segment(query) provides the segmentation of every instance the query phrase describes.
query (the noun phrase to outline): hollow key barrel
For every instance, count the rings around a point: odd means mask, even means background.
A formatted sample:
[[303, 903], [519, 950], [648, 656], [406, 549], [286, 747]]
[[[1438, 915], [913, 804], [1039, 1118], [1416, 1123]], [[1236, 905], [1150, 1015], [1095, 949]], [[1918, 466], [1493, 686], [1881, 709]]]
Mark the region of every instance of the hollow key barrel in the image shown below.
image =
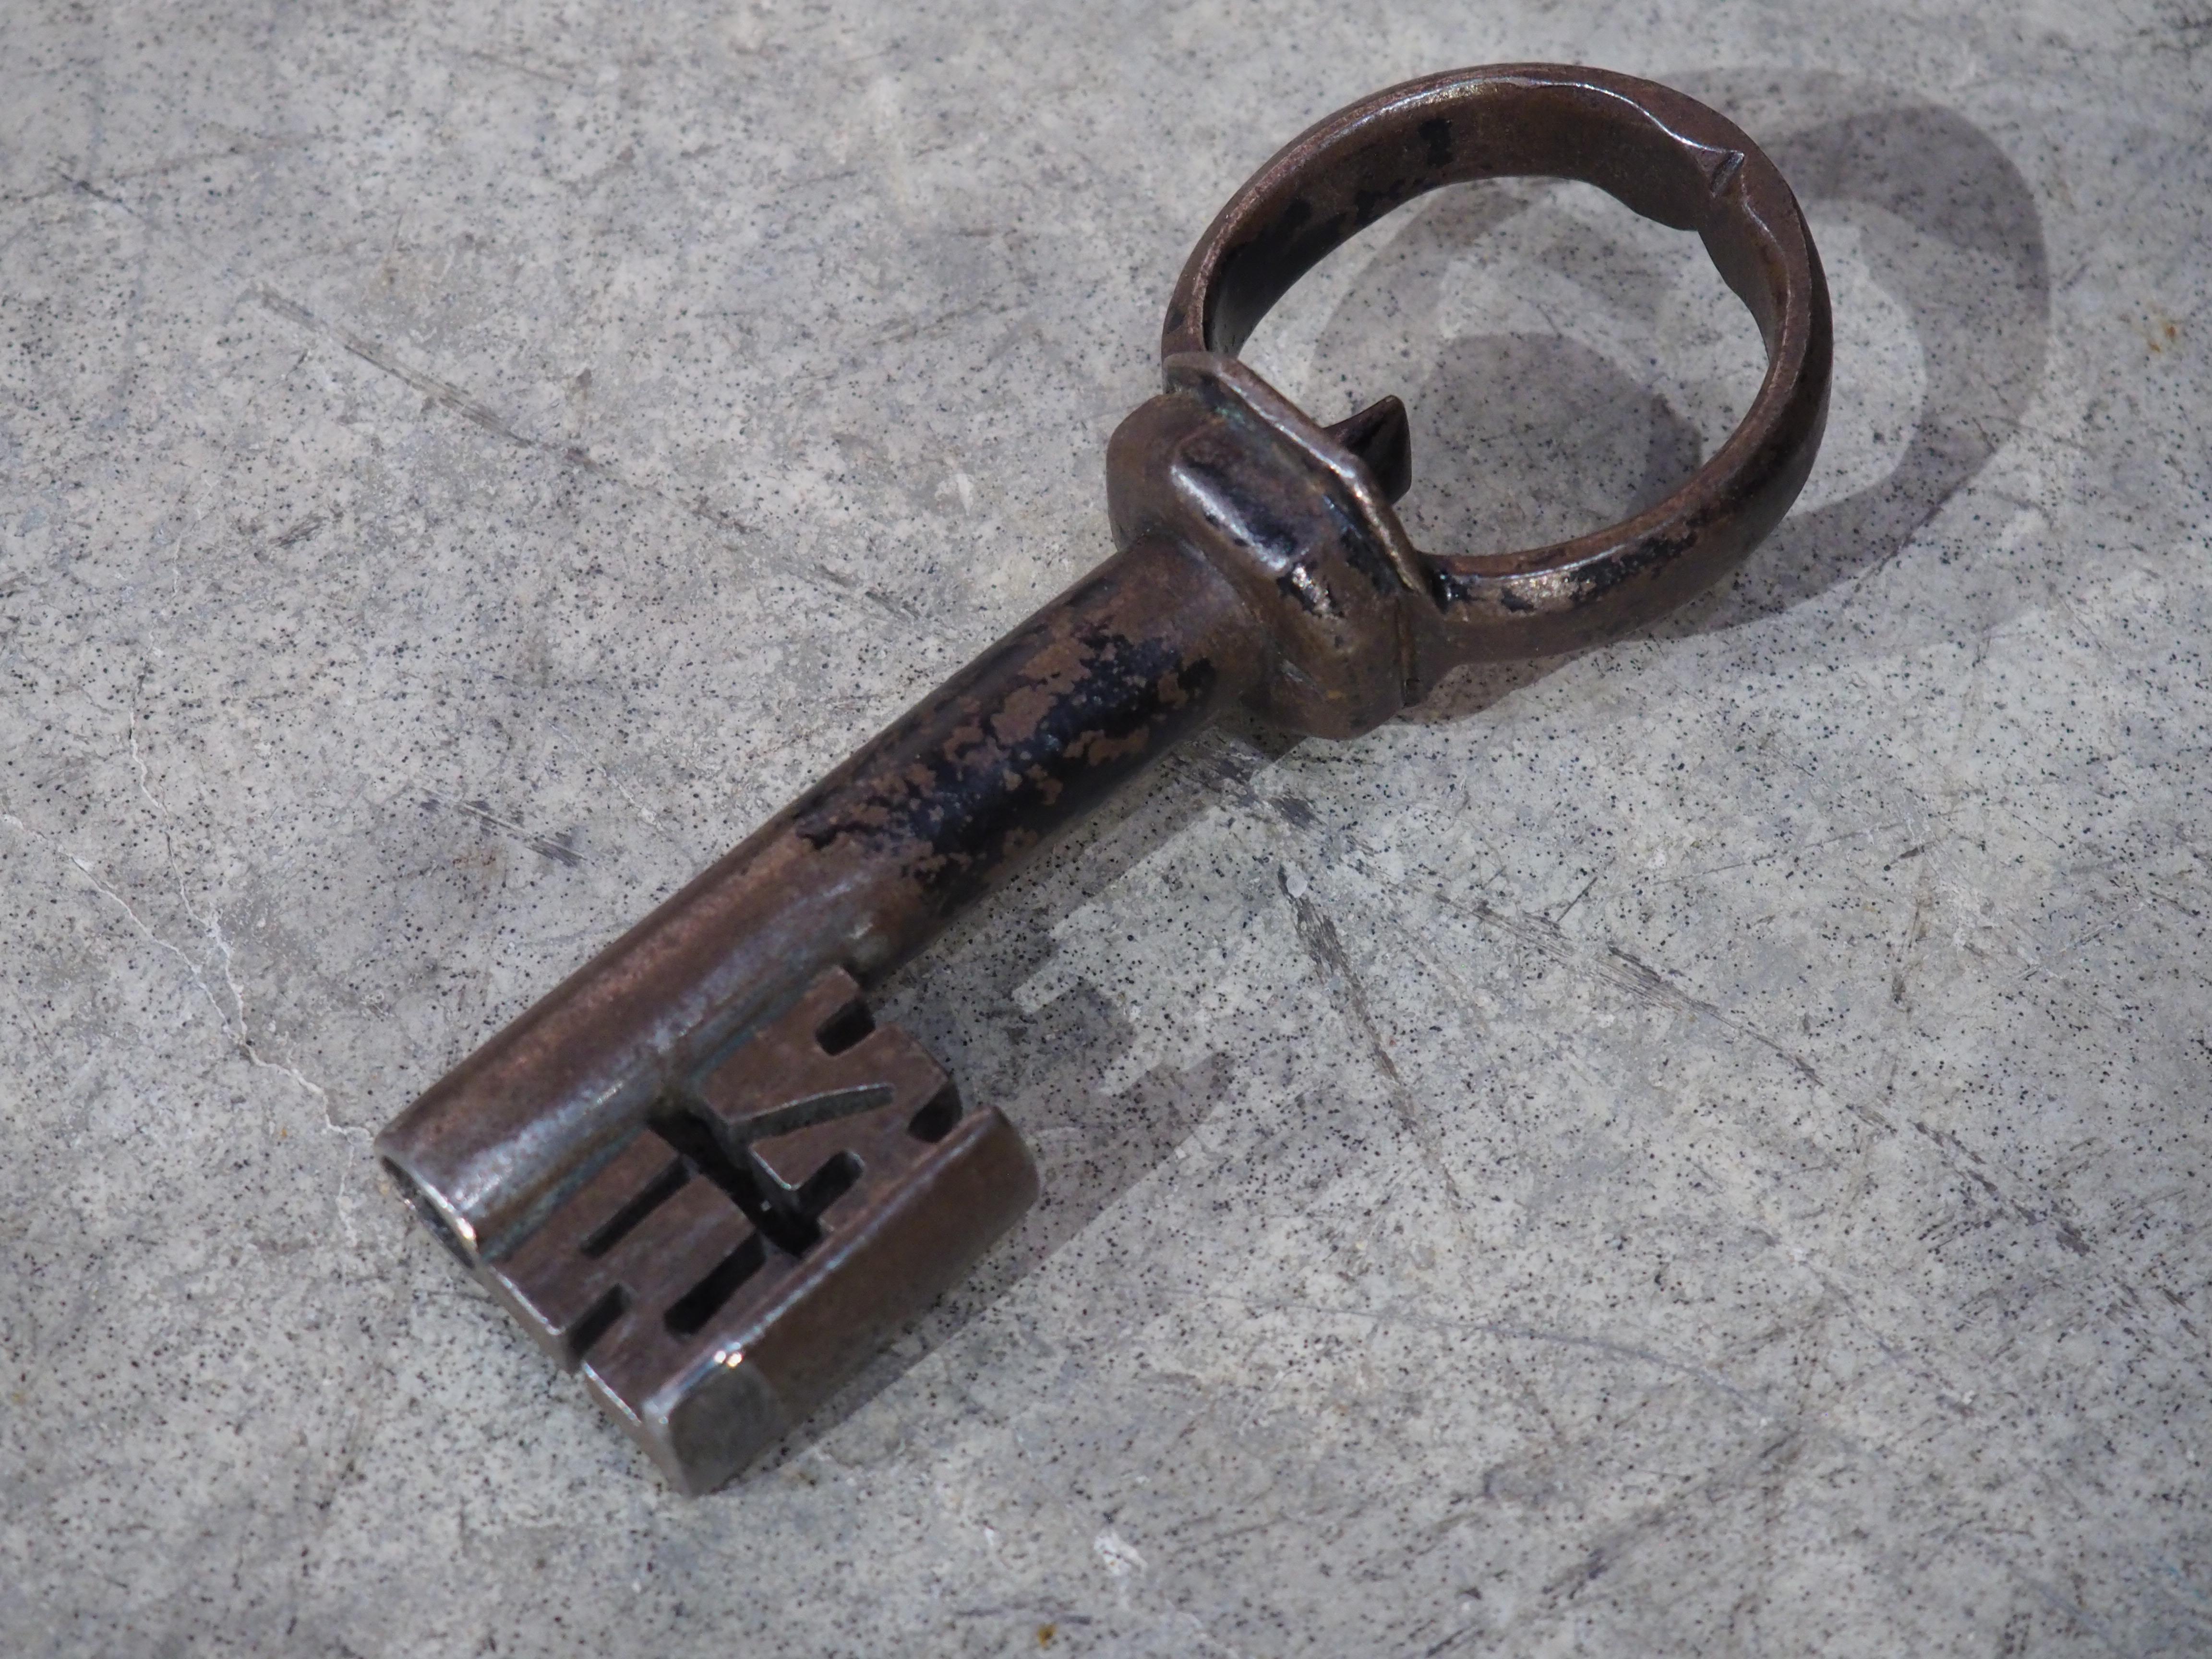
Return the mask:
[[[1826, 285], [1796, 200], [1767, 160], [1723, 117], [1664, 88], [1602, 72], [1536, 65], [1460, 71], [1389, 89], [1328, 118], [1275, 156], [1221, 212], [1183, 270], [1164, 331], [1164, 391], [1125, 420], [1107, 450], [1112, 556], [999, 641], [459, 1066], [391, 1123], [377, 1143], [386, 1169], [416, 1213], [559, 1363], [572, 1369], [682, 1490], [711, 1490], [798, 1423], [979, 1256], [1036, 1198], [1036, 1168], [1012, 1124], [991, 1104], [970, 1102], [911, 1036], [873, 1022], [867, 992], [1116, 787], [1236, 702], [1304, 735], [1349, 738], [1391, 717], [1461, 661], [1553, 653], [1619, 635], [1670, 609], [1732, 568], [1787, 510], [1811, 465], [1824, 416], [1831, 349]], [[1331, 427], [1314, 422], [1234, 357], [1257, 318], [1322, 255], [1397, 204], [1441, 185], [1509, 173], [1586, 178], [1662, 222], [1696, 231], [1762, 330], [1769, 368], [1749, 413], [1714, 456], [1668, 498], [1610, 530], [1532, 552], [1437, 556], [1414, 549], [1391, 507], [1412, 476], [1406, 411], [1389, 398]]]

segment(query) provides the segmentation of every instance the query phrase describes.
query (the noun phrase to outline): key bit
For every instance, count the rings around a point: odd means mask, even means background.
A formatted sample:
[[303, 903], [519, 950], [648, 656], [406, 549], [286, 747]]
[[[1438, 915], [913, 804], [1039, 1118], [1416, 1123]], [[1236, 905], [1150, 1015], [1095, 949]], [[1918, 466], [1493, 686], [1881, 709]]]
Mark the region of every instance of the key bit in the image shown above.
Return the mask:
[[[1107, 448], [1113, 556], [988, 650], [455, 1068], [387, 1126], [377, 1145], [394, 1183], [429, 1229], [686, 1492], [710, 1491], [799, 1423], [1011, 1226], [1037, 1194], [1036, 1167], [1013, 1127], [993, 1106], [974, 1103], [907, 1033], [874, 1023], [865, 994], [1122, 782], [1235, 702], [1310, 737], [1355, 738], [1416, 701], [1458, 663], [1555, 653], [1634, 629], [1726, 574], [1783, 516], [1809, 471], [1824, 420], [1832, 347], [1826, 283], [1797, 203], [1768, 159], [1724, 118], [1667, 88], [1598, 70], [1524, 64], [1452, 72], [1388, 89], [1326, 118], [1269, 161], [1216, 217], [1181, 274], [1163, 330], [1164, 392], [1128, 416]], [[1407, 410], [1391, 396], [1332, 426], [1319, 425], [1235, 358], [1259, 317], [1322, 256], [1397, 204], [1445, 184], [1522, 173], [1586, 179], [1662, 223], [1695, 231], [1761, 328], [1769, 366], [1748, 413], [1717, 453], [1669, 497], [1608, 529], [1541, 550], [1434, 555], [1415, 549], [1391, 507], [1413, 480]]]

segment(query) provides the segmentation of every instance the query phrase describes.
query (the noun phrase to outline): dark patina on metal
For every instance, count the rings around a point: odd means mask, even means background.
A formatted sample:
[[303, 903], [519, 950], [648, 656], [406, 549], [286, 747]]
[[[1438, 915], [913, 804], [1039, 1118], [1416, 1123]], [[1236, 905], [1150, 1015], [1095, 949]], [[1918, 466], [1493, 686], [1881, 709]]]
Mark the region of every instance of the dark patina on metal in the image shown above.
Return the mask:
[[[1192, 254], [1171, 298], [1162, 341], [1165, 390], [1125, 420], [1107, 453], [1113, 556], [1000, 641], [466, 1060], [392, 1121], [377, 1143], [386, 1168], [417, 1214], [564, 1366], [581, 1369], [592, 1390], [682, 1490], [710, 1491], [807, 1414], [977, 1257], [1035, 1200], [1035, 1165], [1003, 1115], [971, 1102], [905, 1033], [873, 1025], [864, 994], [1114, 788], [1235, 702], [1297, 733], [1350, 738], [1415, 702], [1458, 663], [1550, 654], [1619, 635], [1658, 617], [1730, 571], [1781, 518], [1805, 481], [1822, 432], [1832, 353], [1827, 291], [1799, 205], [1771, 163], [1730, 122], [1665, 87], [1595, 70], [1517, 64], [1452, 72], [1392, 88], [1327, 118], [1278, 154], [1230, 201]], [[1391, 397], [1332, 427], [1313, 422], [1234, 356], [1265, 311], [1328, 252], [1411, 198], [1449, 184], [1515, 174], [1583, 179], [1668, 225], [1695, 232], [1762, 331], [1769, 367], [1751, 409], [1723, 446], [1672, 495], [1610, 529], [1537, 550], [1432, 554], [1413, 547], [1391, 507], [1412, 480], [1405, 410]]]

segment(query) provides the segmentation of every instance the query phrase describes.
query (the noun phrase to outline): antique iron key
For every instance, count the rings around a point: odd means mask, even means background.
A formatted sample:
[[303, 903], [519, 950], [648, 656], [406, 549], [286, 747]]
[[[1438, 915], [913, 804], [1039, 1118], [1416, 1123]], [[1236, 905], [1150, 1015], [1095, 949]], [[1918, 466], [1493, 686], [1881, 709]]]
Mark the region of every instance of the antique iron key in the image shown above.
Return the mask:
[[[1165, 386], [1115, 432], [1106, 457], [1114, 556], [985, 653], [454, 1069], [385, 1129], [379, 1151], [415, 1211], [687, 1492], [717, 1486], [807, 1413], [965, 1269], [1035, 1199], [1036, 1172], [1013, 1127], [990, 1105], [970, 1102], [908, 1036], [872, 1024], [865, 994], [1112, 789], [1234, 702], [1298, 733], [1346, 739], [1393, 716], [1462, 661], [1550, 654], [1620, 635], [1662, 614], [1729, 571], [1782, 517], [1805, 480], [1823, 429], [1832, 349], [1827, 295], [1816, 252], [1790, 187], [1747, 137], [1713, 111], [1658, 85], [1596, 70], [1522, 64], [1458, 71], [1389, 88], [1327, 118], [1276, 155], [1229, 202], [1191, 256], [1170, 300], [1162, 342]], [[1534, 551], [1433, 556], [1413, 548], [1391, 507], [1412, 479], [1406, 411], [1392, 397], [1332, 427], [1312, 422], [1233, 356], [1267, 309], [1324, 254], [1401, 203], [1443, 185], [1514, 174], [1580, 178], [1671, 227], [1694, 230], [1762, 331], [1768, 369], [1739, 428], [1676, 493], [1613, 528]]]

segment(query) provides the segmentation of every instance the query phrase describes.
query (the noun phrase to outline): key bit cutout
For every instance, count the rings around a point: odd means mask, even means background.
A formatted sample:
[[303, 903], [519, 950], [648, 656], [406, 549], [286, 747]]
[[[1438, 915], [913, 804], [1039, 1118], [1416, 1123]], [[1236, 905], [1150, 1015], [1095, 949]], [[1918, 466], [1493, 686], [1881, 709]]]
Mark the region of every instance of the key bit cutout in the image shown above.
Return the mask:
[[588, 1385], [679, 1487], [709, 1490], [805, 1414], [889, 1334], [952, 1281], [1035, 1197], [1035, 1170], [1012, 1127], [995, 1110], [964, 1109], [946, 1073], [904, 1031], [875, 1025], [852, 977], [839, 969], [821, 975], [796, 1003], [704, 1071], [692, 1089], [663, 1104], [621, 1149], [485, 1275], [512, 1311], [564, 1367], [581, 1369]]

